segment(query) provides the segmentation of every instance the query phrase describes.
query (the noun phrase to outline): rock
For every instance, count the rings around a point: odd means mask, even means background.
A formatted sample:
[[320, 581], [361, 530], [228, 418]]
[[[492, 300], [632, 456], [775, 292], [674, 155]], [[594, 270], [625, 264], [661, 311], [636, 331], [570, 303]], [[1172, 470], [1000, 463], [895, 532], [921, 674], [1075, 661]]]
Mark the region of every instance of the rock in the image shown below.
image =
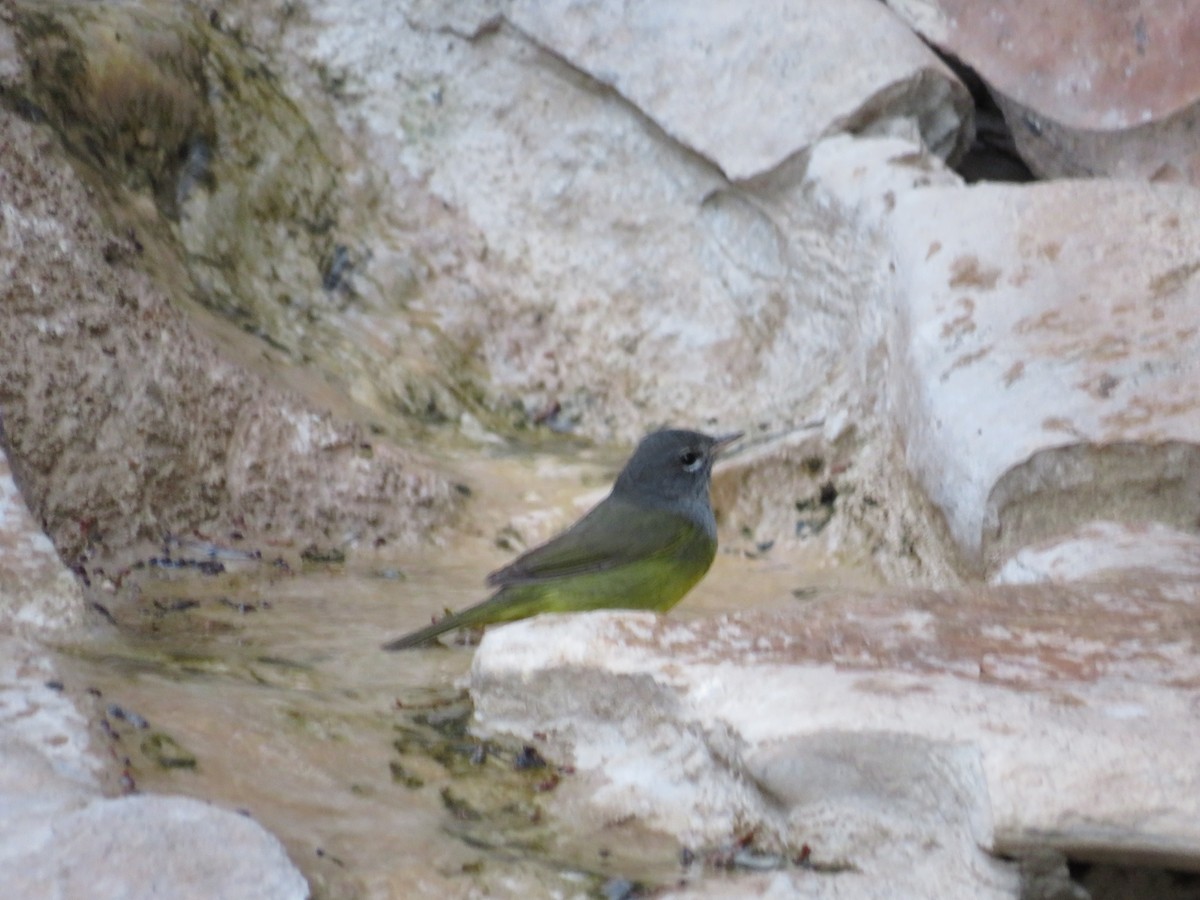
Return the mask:
[[321, 411], [238, 357], [233, 347], [202, 332], [147, 275], [159, 264], [146, 259], [137, 238], [103, 223], [94, 192], [85, 187], [45, 130], [2, 111], [0, 129], [6, 149], [0, 162], [0, 379], [7, 453], [31, 510], [71, 564], [96, 545], [118, 550], [135, 540], [204, 526], [219, 532], [247, 529], [284, 540], [353, 542], [420, 541], [452, 519], [461, 500], [448, 481], [415, 454], [388, 447], [362, 427]]
[[1122, 523], [1101, 521], [1088, 523], [1063, 536], [1024, 548], [1003, 564], [990, 579], [997, 584], [1023, 584], [1047, 581], [1058, 583], [1085, 580], [1125, 580], [1161, 577], [1200, 581], [1200, 537], [1193, 533], [1182, 532], [1158, 523]]
[[673, 138], [716, 164], [730, 181], [743, 181], [764, 175], [829, 133], [870, 130], [885, 119], [915, 118], [923, 141], [939, 156], [954, 158], [969, 144], [971, 125], [969, 95], [953, 74], [883, 7], [869, 0], [844, 1], [833, 16], [819, 0], [746, 5], [735, 2], [711, 2], [696, 10], [677, 7], [674, 16], [653, 5], [604, 3], [593, 0], [555, 0], [549, 3], [517, 0], [506, 15], [513, 24], [556, 55], [622, 95]]
[[76, 809], [58, 811], [52, 819], [23, 819], [21, 840], [7, 839], [0, 865], [5, 870], [5, 882], [16, 896], [157, 898], [167, 893], [180, 898], [244, 897], [303, 900], [310, 896], [306, 881], [288, 859], [280, 842], [251, 819], [190, 798], [146, 795], [107, 800], [98, 798]]
[[[1187, 638], [1200, 627], [1192, 584], [1164, 582], [1125, 587], [1031, 586], [938, 593], [914, 592], [808, 603], [797, 613], [747, 613], [689, 622], [643, 614], [606, 613], [540, 617], [489, 631], [476, 654], [470, 679], [479, 729], [534, 742], [548, 759], [574, 764], [580, 776], [562, 802], [580, 802], [601, 820], [635, 817], [692, 845], [708, 846], [751, 831], [757, 844], [791, 853], [807, 843], [815, 865], [853, 866], [853, 874], [806, 875], [812, 896], [1019, 896], [1015, 872], [997, 859], [1050, 847], [1077, 859], [1111, 859], [1187, 868], [1200, 866], [1200, 798], [1194, 769], [1179, 762], [1194, 757], [1194, 691], [1200, 680], [1200, 656]], [[838, 882], [817, 890], [814, 878]]]
[[0, 632], [27, 635], [68, 631], [82, 622], [85, 604], [80, 586], [73, 574], [63, 566], [52, 543], [34, 522], [16, 485], [6, 456], [0, 450]]
[[[87, 720], [64, 691], [57, 669], [46, 653], [25, 640], [0, 634], [0, 782], [1, 804], [8, 809], [10, 803], [31, 808], [53, 807], [100, 795], [103, 764], [91, 751]], [[0, 827], [17, 828], [8, 816], [0, 818]]]
[[[542, 427], [630, 443], [663, 422], [784, 432], [814, 417], [829, 393], [842, 395], [845, 351], [853, 342], [873, 258], [858, 253], [857, 236], [803, 193], [803, 162], [813, 141], [833, 129], [916, 130], [901, 121], [917, 112], [931, 142], [938, 123], [951, 122], [950, 145], [962, 138], [965, 93], [938, 62], [876, 4], [854, 3], [862, 27], [895, 42], [895, 53], [873, 53], [849, 66], [857, 92], [840, 99], [830, 83], [830, 105], [802, 130], [795, 125], [814, 89], [758, 65], [725, 91], [739, 104], [725, 116], [711, 116], [714, 73], [685, 46], [683, 34], [745, 42], [746, 51], [785, 46], [769, 14], [756, 14], [739, 36], [728, 13], [706, 25], [702, 16], [683, 16], [672, 41], [658, 41], [652, 19], [633, 9], [637, 45], [664, 43], [676, 56], [610, 59], [570, 23], [582, 19], [604, 29], [610, 21], [601, 7], [422, 2], [399, 15], [385, 2], [314, 10], [312, 19], [274, 17], [268, 8], [235, 3], [222, 12], [234, 29], [260, 37], [291, 89], [332, 91], [337, 122], [351, 144], [346, 167], [359, 170], [362, 283], [403, 280], [384, 268], [430, 231], [474, 252], [438, 253], [432, 281], [415, 281], [403, 309], [434, 321], [471, 364], [460, 369], [488, 413], [467, 412], [496, 431]], [[731, 139], [728, 122], [747, 123], [753, 111], [794, 94], [786, 119], [765, 121]], [[393, 317], [370, 314], [368, 334], [343, 354], [368, 353], [396, 327]], [[790, 17], [786, 39], [815, 52], [824, 40]], [[827, 40], [848, 40], [827, 16], [812, 15], [809, 26], [834, 30]], [[425, 290], [448, 282], [457, 290], [425, 299]], [[732, 184], [723, 167], [757, 178]], [[677, 81], [665, 78], [669, 67], [695, 73]], [[326, 85], [313, 85], [312, 72], [331, 73]], [[373, 366], [391, 383], [391, 361]], [[308, 94], [316, 106], [331, 102], [328, 95]]]
[[[713, 489], [734, 522], [765, 539], [810, 541], [816, 535], [829, 560], [869, 559], [869, 566], [891, 583], [946, 587], [961, 582], [959, 557], [933, 506], [905, 470], [904, 460], [896, 454], [891, 415], [893, 374], [887, 346], [896, 304], [890, 294], [893, 213], [898, 197], [935, 186], [957, 190], [962, 179], [912, 141], [894, 137], [861, 137], [841, 135], [820, 141], [812, 149], [793, 205], [817, 210], [839, 240], [831, 251], [846, 261], [845, 276], [837, 296], [837, 315], [847, 328], [836, 340], [838, 352], [825, 361], [819, 417], [800, 429], [762, 436], [762, 443], [730, 460], [730, 468], [739, 470], [736, 480], [716, 472]], [[834, 513], [818, 536], [815, 531], [826, 511]]]
[[308, 898], [308, 886], [275, 838], [249, 818], [189, 798], [145, 795], [106, 799], [102, 794], [102, 765], [91, 749], [86, 721], [63, 688], [54, 666], [43, 652], [17, 639], [0, 635], [0, 810], [0, 878], [7, 896], [76, 898], [231, 897]]
[[1182, 181], [1200, 186], [1200, 155], [1193, 137], [1200, 122], [1200, 73], [1192, 62], [1200, 52], [1200, 22], [1187, 4], [1150, 0], [1136, 4], [1097, 5], [1086, 0], [1019, 0], [999, 6], [986, 0], [889, 0], [889, 4], [928, 40], [979, 72], [1002, 108], [1023, 158], [1041, 177], [1096, 176]]
[[[396, 417], [395, 430], [407, 435], [416, 429], [397, 413], [437, 421], [477, 409], [473, 361], [460, 348], [472, 346], [473, 335], [452, 332], [440, 312], [455, 303], [479, 302], [487, 280], [474, 270], [478, 284], [466, 284], [461, 274], [476, 262], [479, 246], [470, 230], [454, 226], [443, 206], [402, 175], [338, 164], [349, 153], [330, 115], [330, 98], [316, 89], [299, 106], [272, 74], [265, 59], [236, 29], [221, 27], [222, 17], [163, 0], [145, 0], [137, 4], [108, 4], [83, 11], [72, 4], [17, 5], [12, 20], [22, 54], [39, 75], [8, 85], [17, 104], [34, 110], [51, 125], [86, 173], [110, 187], [95, 199], [113, 204], [112, 216], [133, 228], [148, 259], [169, 258], [156, 272], [177, 299], [186, 295], [265, 342], [255, 349], [287, 363], [321, 369], [312, 393], [340, 389], [380, 418]], [[110, 196], [117, 185], [129, 196]], [[390, 202], [380, 216], [380, 197]]]
[[1200, 192], [1125, 183], [1065, 182], [1012, 187], [980, 185], [968, 190], [934, 187], [898, 195], [891, 221], [896, 311], [892, 334], [891, 411], [912, 472], [945, 517], [950, 532], [970, 566], [994, 567], [1019, 549], [1095, 520], [1151, 521], [1193, 531], [1200, 502], [1200, 417], [1193, 363], [1200, 351], [1200, 289], [1195, 259], [1200, 252]]

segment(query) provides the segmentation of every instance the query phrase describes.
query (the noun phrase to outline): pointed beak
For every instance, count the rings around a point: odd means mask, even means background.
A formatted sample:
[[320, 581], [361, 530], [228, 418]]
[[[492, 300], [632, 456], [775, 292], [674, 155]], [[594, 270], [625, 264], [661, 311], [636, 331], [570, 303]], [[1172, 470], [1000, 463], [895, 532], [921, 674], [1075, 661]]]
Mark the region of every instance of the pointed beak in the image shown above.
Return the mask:
[[714, 459], [720, 455], [723, 451], [744, 436], [744, 432], [734, 432], [721, 436], [715, 437], [711, 451], [711, 455]]

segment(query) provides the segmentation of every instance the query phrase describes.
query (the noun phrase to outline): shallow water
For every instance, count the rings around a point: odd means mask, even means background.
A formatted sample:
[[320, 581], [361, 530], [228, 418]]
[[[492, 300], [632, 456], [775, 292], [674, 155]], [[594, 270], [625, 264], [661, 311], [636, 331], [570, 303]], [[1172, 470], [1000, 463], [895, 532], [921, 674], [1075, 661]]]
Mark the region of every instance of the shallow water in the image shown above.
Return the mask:
[[[71, 653], [63, 665], [76, 682], [100, 690], [117, 758], [127, 757], [135, 789], [187, 794], [247, 812], [279, 836], [320, 897], [595, 896], [612, 877], [652, 886], [726, 876], [695, 865], [684, 872], [677, 842], [630, 823], [588, 826], [556, 817], [556, 789], [572, 775], [553, 766], [520, 770], [513, 763], [520, 746], [485, 746], [466, 731], [471, 710], [464, 688], [473, 650], [462, 644], [394, 654], [380, 651], [381, 642], [484, 596], [483, 574], [510, 559], [522, 541], [535, 544], [566, 524], [603, 494], [614, 466], [605, 460], [541, 457], [464, 463], [466, 480], [477, 486], [470, 532], [449, 546], [341, 563], [303, 563], [292, 550], [284, 568], [266, 547], [261, 561], [228, 562], [228, 571], [216, 575], [150, 566], [131, 572], [104, 601], [117, 623]], [[870, 575], [827, 567], [798, 548], [752, 557], [727, 547], [708, 576], [671, 615], [707, 615], [748, 605], [781, 608], [795, 605], [827, 586], [869, 585]]]

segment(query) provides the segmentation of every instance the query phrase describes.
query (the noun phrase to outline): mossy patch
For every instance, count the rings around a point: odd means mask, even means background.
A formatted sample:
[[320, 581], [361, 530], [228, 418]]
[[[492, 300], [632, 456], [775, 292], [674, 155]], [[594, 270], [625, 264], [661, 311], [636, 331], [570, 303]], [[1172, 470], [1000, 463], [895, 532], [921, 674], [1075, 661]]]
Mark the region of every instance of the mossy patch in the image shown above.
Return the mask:
[[31, 76], [29, 103], [48, 119], [75, 154], [134, 191], [150, 191], [163, 211], [177, 216], [181, 178], [207, 179], [205, 160], [216, 141], [216, 123], [206, 99], [209, 84], [204, 69], [204, 49], [188, 26], [160, 19], [148, 10], [91, 6], [58, 10], [46, 4], [24, 9], [15, 23], [22, 36]]

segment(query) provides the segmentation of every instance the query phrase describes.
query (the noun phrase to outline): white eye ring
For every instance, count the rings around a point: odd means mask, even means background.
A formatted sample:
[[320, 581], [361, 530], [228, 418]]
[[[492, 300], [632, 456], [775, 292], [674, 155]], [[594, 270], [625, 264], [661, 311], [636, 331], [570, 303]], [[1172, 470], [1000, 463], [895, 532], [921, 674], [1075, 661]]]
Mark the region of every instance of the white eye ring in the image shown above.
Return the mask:
[[704, 459], [703, 454], [697, 452], [692, 450], [686, 450], [679, 457], [685, 471], [690, 472], [695, 472], [702, 466]]

